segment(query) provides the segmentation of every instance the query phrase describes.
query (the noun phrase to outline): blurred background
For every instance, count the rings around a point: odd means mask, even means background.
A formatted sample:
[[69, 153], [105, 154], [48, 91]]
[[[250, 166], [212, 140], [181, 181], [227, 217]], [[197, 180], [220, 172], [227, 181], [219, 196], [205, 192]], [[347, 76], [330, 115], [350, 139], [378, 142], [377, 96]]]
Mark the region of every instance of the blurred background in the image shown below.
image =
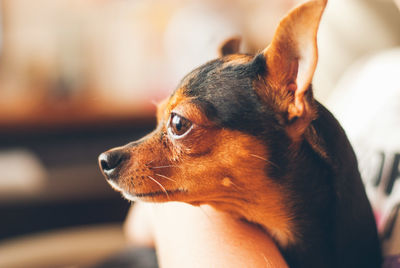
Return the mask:
[[[0, 267], [58, 267], [91, 265], [124, 248], [126, 244], [121, 227], [130, 204], [108, 186], [97, 168], [97, 155], [103, 151], [139, 138], [155, 126], [154, 104], [169, 95], [183, 76], [193, 68], [217, 56], [217, 49], [224, 40], [234, 35], [242, 36], [242, 52], [257, 53], [267, 46], [281, 17], [301, 0], [293, 0], [92, 0], [88, 1], [78, 0], [0, 0]], [[372, 55], [400, 46], [400, 13], [392, 0], [330, 0], [320, 28], [319, 37], [320, 60], [314, 82], [315, 96], [334, 110], [341, 96], [336, 88], [344, 85], [344, 73]], [[354, 102], [355, 97], [347, 102]]]

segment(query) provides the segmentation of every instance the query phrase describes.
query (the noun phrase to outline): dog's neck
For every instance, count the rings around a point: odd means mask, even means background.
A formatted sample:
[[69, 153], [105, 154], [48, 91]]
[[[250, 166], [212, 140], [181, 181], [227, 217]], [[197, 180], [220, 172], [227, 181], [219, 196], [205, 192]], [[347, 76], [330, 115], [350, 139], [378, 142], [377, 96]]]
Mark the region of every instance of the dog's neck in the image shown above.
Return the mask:
[[[318, 137], [312, 124], [307, 131], [304, 139], [300, 143], [293, 147], [296, 151], [287, 154], [285, 169], [280, 178], [275, 178], [279, 183], [271, 183], [271, 179], [256, 180], [259, 181], [266, 181], [264, 185], [253, 183], [246, 186], [246, 191], [239, 191], [233, 187], [229, 198], [218, 201], [207, 202], [219, 210], [228, 212], [236, 217], [258, 225], [273, 237], [273, 238], [282, 249], [301, 243], [304, 236], [299, 233], [304, 234], [307, 230], [300, 230], [295, 224], [303, 219], [326, 213], [326, 207], [332, 205], [334, 201], [335, 196], [330, 196], [326, 193], [333, 193], [332, 186], [332, 166], [330, 162], [330, 158], [325, 154], [326, 150], [324, 141], [322, 137]], [[307, 203], [322, 202], [317, 210], [310, 212]], [[323, 230], [319, 230], [307, 223], [307, 227], [308, 231], [318, 233]], [[290, 190], [294, 185], [297, 191], [296, 195], [301, 195], [302, 198], [293, 198], [293, 194]], [[257, 181], [252, 177], [247, 179], [253, 181]], [[292, 202], [296, 199], [296, 205]], [[251, 174], [256, 177], [258, 174]]]

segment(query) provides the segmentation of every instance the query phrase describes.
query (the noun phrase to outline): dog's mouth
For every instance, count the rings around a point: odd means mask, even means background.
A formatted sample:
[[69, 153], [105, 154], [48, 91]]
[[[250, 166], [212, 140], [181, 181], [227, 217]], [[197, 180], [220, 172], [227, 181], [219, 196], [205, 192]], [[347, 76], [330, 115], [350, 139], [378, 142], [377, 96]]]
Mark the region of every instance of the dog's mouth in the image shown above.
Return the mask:
[[180, 189], [176, 189], [174, 190], [156, 191], [152, 192], [142, 193], [130, 193], [126, 191], [121, 191], [122, 195], [127, 199], [131, 201], [144, 200], [142, 201], [151, 200], [156, 197], [162, 197], [165, 199], [170, 200], [170, 197], [174, 195], [179, 194], [186, 193], [187, 191], [188, 190]]
[[165, 189], [151, 192], [140, 193], [136, 192], [132, 193], [124, 189], [115, 182], [111, 180], [108, 180], [108, 182], [114, 190], [115, 190], [121, 193], [127, 200], [134, 201], [142, 200], [143, 201], [153, 201], [154, 199], [155, 198], [164, 199], [167, 201], [174, 201], [170, 198], [176, 194], [180, 194], [187, 193], [187, 189], [177, 188], [179, 189], [169, 190]]

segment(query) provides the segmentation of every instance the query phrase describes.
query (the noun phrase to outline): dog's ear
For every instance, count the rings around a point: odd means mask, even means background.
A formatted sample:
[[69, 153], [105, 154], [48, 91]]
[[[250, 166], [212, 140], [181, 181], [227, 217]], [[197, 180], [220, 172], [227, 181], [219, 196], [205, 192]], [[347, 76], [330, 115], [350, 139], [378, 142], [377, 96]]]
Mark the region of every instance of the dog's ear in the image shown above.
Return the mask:
[[234, 54], [238, 53], [240, 49], [241, 37], [237, 36], [235, 36], [225, 40], [220, 46], [219, 49], [219, 55], [220, 57], [232, 54]]
[[285, 17], [281, 20], [270, 45], [262, 52], [266, 60], [267, 68], [267, 75], [266, 80], [271, 89], [280, 95], [286, 104], [284, 106], [288, 116], [287, 120], [293, 123], [289, 132], [293, 139], [302, 134], [312, 119], [310, 119], [314, 113], [311, 106], [308, 102], [312, 100], [312, 92], [309, 92], [312, 79], [316, 67], [318, 55], [317, 46], [317, 32], [322, 14], [326, 6], [327, 0], [311, 0], [301, 5], [294, 9]]

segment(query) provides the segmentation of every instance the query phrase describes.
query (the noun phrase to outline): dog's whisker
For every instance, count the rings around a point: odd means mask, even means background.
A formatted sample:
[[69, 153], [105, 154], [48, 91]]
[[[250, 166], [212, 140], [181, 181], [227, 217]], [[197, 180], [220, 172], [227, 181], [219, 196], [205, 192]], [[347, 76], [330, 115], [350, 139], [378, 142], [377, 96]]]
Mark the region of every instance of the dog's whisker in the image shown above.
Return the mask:
[[163, 166], [149, 167], [152, 169], [166, 168], [170, 167], [174, 167], [179, 168], [179, 166], [170, 165], [167, 165]]
[[174, 180], [164, 175], [160, 174], [154, 174], [156, 175], [163, 178], [176, 183], [176, 180]]
[[152, 177], [150, 176], [148, 176], [146, 177], [150, 179], [158, 185], [166, 195], [168, 199], [170, 199], [167, 191], [164, 186]]
[[261, 253], [262, 256], [264, 260], [267, 265], [267, 267], [272, 267], [272, 263], [266, 258], [265, 254]]
[[251, 154], [249, 155], [260, 159], [268, 162], [269, 161], [265, 158], [254, 154]]
[[258, 155], [252, 154], [249, 155], [264, 161], [272, 165], [277, 168], [279, 168], [279, 166], [267, 159]]
[[236, 184], [234, 182], [230, 181], [230, 182], [234, 187], [235, 191], [239, 192], [240, 187]]
[[146, 166], [150, 164], [156, 160], [154, 159], [149, 162], [145, 164]]

